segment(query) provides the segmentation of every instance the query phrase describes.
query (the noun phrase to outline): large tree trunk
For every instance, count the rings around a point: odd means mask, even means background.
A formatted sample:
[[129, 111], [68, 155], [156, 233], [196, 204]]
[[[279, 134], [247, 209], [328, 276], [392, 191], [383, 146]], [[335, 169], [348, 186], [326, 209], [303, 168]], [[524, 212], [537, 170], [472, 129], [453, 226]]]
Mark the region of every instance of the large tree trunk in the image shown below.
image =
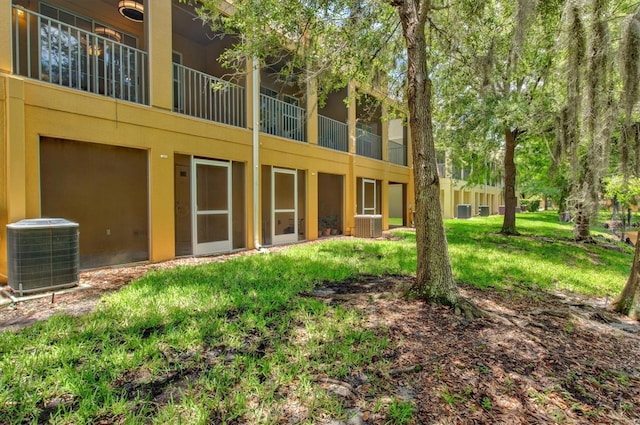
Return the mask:
[[427, 66], [425, 30], [426, 14], [423, 9], [428, 6], [417, 1], [403, 0], [394, 3], [398, 10], [407, 44], [408, 58], [407, 83], [407, 96], [409, 111], [409, 122], [413, 155], [413, 168], [415, 183], [417, 263], [417, 272], [414, 290], [419, 297], [428, 301], [453, 306], [458, 304], [458, 292], [453, 279], [440, 202], [440, 188], [436, 160], [436, 154], [433, 136], [431, 104], [431, 82], [428, 76]]
[[518, 129], [512, 130], [506, 127], [505, 132], [505, 144], [504, 167], [505, 174], [504, 185], [505, 211], [501, 233], [508, 235], [517, 235], [516, 224], [516, 211], [517, 201], [515, 188], [516, 184], [516, 169], [514, 160], [518, 134]]
[[576, 206], [574, 230], [576, 241], [583, 242], [591, 242], [592, 240], [590, 233], [590, 214], [582, 202]]
[[625, 286], [620, 295], [614, 303], [613, 306], [614, 311], [627, 315], [635, 319], [640, 319], [640, 241], [637, 241], [635, 249], [635, 253], [631, 271]]

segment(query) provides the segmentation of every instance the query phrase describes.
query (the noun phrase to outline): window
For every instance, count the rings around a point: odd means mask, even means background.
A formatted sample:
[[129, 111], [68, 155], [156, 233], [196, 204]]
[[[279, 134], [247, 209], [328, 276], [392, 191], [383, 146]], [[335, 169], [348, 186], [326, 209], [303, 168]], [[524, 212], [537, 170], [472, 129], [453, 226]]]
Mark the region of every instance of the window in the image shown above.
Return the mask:
[[278, 99], [277, 98], [278, 96], [278, 92], [269, 88], [262, 86], [260, 88], [260, 93], [267, 96]]

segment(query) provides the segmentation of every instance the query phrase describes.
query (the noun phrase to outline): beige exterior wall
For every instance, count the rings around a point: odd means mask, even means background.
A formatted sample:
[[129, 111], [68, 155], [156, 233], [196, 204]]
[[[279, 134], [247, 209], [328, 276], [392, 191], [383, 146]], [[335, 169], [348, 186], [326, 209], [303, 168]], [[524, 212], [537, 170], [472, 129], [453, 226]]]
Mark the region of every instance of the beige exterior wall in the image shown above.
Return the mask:
[[455, 180], [449, 177], [440, 177], [441, 195], [441, 203], [443, 210], [444, 219], [457, 218], [457, 204], [471, 204], [472, 212], [473, 215], [478, 214], [480, 205], [488, 205], [490, 210], [490, 214], [498, 214], [498, 206], [503, 204], [499, 201], [502, 200], [503, 188], [492, 186], [479, 185], [472, 187], [465, 187], [466, 182]]

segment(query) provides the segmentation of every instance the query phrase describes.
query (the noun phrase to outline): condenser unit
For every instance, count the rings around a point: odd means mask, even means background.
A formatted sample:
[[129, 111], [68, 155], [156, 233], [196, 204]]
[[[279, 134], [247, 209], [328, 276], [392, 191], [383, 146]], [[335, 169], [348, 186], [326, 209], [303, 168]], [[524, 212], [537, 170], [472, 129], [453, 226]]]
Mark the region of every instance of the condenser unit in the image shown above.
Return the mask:
[[358, 237], [367, 238], [380, 237], [382, 234], [382, 215], [355, 215], [355, 236]]
[[457, 218], [460, 219], [467, 219], [471, 218], [472, 214], [472, 206], [469, 204], [458, 204], [457, 207]]
[[78, 283], [79, 263], [79, 224], [63, 219], [28, 219], [7, 225], [7, 246], [8, 280], [10, 288], [21, 296], [29, 293], [73, 286]]

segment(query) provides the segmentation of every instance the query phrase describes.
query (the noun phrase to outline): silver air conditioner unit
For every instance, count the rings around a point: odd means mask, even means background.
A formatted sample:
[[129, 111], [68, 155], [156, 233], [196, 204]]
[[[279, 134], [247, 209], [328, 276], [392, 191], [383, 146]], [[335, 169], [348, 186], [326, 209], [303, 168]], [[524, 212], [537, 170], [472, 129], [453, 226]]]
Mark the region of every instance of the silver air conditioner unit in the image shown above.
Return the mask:
[[382, 215], [355, 215], [355, 237], [369, 238], [380, 237], [382, 234]]
[[79, 263], [79, 224], [63, 219], [28, 219], [7, 225], [7, 246], [8, 280], [10, 288], [21, 296], [29, 293], [73, 286], [78, 283]]

